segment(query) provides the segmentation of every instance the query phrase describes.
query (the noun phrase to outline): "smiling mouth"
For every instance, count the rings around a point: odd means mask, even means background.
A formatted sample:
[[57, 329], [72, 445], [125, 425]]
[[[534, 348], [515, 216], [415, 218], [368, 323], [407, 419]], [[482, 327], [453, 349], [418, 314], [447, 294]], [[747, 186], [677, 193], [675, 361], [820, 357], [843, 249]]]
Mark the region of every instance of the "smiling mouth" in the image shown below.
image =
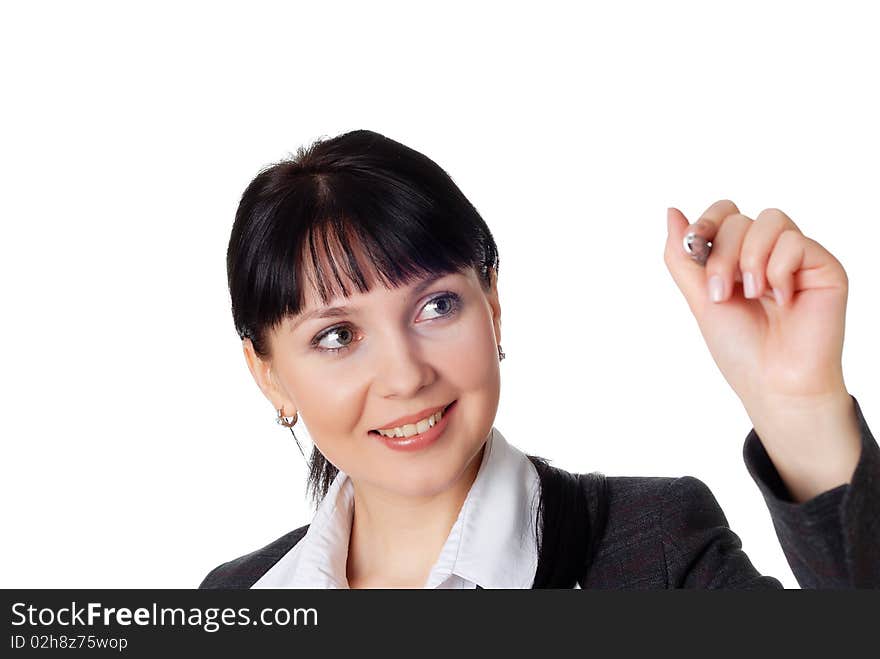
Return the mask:
[[[457, 402], [457, 398], [441, 410], [444, 416], [450, 408]], [[368, 431], [368, 434], [371, 434], [380, 435], [380, 434], [377, 429], [373, 429]]]

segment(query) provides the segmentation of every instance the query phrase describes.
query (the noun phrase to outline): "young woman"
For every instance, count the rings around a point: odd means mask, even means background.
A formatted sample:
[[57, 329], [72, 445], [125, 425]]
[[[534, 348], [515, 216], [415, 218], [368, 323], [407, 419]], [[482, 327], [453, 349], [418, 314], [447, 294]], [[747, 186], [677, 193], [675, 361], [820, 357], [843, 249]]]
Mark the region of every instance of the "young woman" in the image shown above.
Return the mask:
[[[756, 572], [708, 487], [697, 478], [619, 477], [571, 474], [518, 450], [494, 425], [500, 395], [501, 309], [497, 287], [500, 256], [488, 226], [447, 174], [429, 158], [375, 132], [360, 130], [318, 142], [258, 174], [243, 193], [229, 243], [227, 261], [233, 315], [250, 371], [285, 427], [305, 423], [313, 440], [309, 485], [318, 506], [312, 522], [253, 552], [214, 568], [201, 584], [202, 588], [572, 588], [782, 588], [779, 580]], [[844, 387], [841, 364], [847, 277], [839, 262], [777, 209], [767, 209], [753, 221], [726, 199], [711, 205], [693, 227], [677, 209], [669, 209], [665, 262], [696, 317], [714, 358], [755, 424], [744, 445], [745, 464], [763, 494], [790, 565], [802, 587], [878, 587], [880, 575], [880, 451], [855, 400]], [[695, 262], [682, 243], [689, 228], [714, 246], [706, 263]]]

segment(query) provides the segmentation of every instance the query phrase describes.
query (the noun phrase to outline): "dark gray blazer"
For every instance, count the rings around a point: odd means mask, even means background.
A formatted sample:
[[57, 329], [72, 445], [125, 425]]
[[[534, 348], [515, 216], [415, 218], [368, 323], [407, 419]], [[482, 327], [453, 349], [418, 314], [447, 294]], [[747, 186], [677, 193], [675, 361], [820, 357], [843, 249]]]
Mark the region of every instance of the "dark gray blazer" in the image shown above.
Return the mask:
[[[695, 476], [677, 477], [606, 477], [607, 520], [583, 587], [598, 589], [663, 589], [678, 588], [745, 589], [783, 588], [779, 579], [760, 575], [742, 549], [741, 539], [729, 528], [727, 520], [711, 490]], [[802, 588], [880, 588], [880, 448], [868, 427], [856, 398], [852, 397], [861, 430], [862, 452], [851, 482], [827, 491], [802, 504], [795, 504], [753, 428], [744, 442], [743, 457], [748, 470], [765, 498], [779, 541], [793, 573]], [[249, 588], [305, 535], [308, 524], [292, 531], [264, 547], [216, 567], [204, 579], [199, 588]]]

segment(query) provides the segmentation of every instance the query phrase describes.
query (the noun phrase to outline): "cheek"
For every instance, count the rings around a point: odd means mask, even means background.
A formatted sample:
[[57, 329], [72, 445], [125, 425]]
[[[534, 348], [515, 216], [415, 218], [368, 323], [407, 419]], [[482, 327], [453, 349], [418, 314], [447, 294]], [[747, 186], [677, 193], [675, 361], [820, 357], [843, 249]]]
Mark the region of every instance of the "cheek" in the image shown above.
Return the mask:
[[290, 379], [291, 391], [298, 392], [297, 402], [300, 413], [307, 424], [312, 439], [324, 455], [333, 462], [341, 452], [345, 451], [345, 444], [352, 432], [362, 421], [363, 387], [355, 378], [341, 376], [337, 369], [319, 368], [315, 369], [299, 369]]
[[491, 341], [487, 342], [484, 336], [472, 336], [457, 347], [457, 349], [448, 351], [443, 368], [449, 380], [459, 389], [465, 391], [478, 389], [497, 379], [498, 372], [492, 360], [497, 360], [497, 349]]
[[485, 436], [493, 424], [500, 397], [500, 370], [497, 347], [491, 320], [484, 317], [478, 317], [467, 323], [457, 340], [453, 349], [447, 350], [444, 359], [443, 372], [453, 391], [460, 399], [462, 404], [459, 410], [459, 425], [464, 436], [479, 439]]
[[460, 328], [445, 357], [446, 366], [445, 371], [457, 386], [463, 390], [473, 390], [492, 385], [498, 378], [499, 370], [497, 366], [498, 356], [491, 319], [484, 314], [473, 314]]

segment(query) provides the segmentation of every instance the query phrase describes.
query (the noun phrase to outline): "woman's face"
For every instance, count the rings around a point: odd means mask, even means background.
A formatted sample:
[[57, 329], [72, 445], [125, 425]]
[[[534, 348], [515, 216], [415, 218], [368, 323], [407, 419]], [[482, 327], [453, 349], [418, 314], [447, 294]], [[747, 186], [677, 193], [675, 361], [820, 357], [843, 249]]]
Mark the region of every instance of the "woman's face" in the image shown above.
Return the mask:
[[[334, 465], [358, 483], [412, 497], [432, 495], [451, 486], [480, 451], [493, 426], [500, 395], [498, 348], [500, 341], [500, 310], [494, 271], [491, 292], [485, 293], [473, 268], [462, 272], [429, 278], [392, 290], [374, 281], [370, 292], [332, 300], [328, 307], [346, 307], [345, 311], [331, 317], [302, 317], [324, 307], [313, 289], [307, 292], [304, 313], [288, 319], [269, 336], [272, 359], [264, 363], [255, 357], [250, 341], [245, 339], [245, 354], [254, 377], [276, 409], [283, 407], [285, 416], [297, 410], [319, 450]], [[388, 427], [395, 419], [456, 401], [445, 431], [432, 444], [412, 452], [391, 449], [369, 430]]]

